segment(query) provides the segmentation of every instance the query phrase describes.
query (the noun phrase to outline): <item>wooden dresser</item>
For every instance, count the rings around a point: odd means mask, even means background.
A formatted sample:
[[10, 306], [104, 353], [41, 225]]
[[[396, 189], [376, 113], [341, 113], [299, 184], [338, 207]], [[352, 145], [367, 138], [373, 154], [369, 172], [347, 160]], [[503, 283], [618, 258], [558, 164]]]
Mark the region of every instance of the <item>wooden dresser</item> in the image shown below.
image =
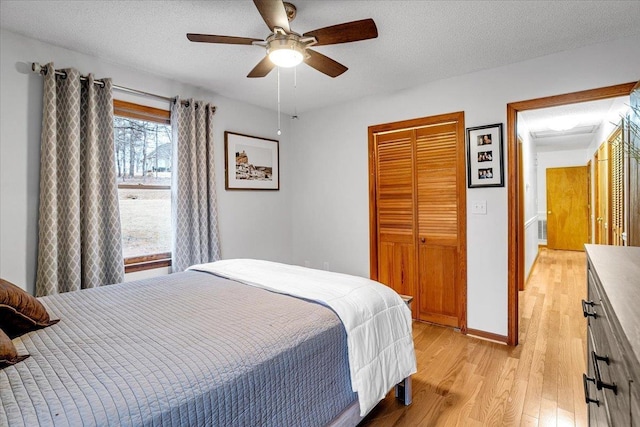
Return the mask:
[[596, 245], [585, 245], [587, 256], [588, 299], [582, 301], [583, 311], [588, 320], [587, 336], [588, 340], [587, 359], [588, 373], [583, 375], [585, 398], [589, 407], [589, 422], [591, 426], [640, 426], [640, 247], [627, 247]]

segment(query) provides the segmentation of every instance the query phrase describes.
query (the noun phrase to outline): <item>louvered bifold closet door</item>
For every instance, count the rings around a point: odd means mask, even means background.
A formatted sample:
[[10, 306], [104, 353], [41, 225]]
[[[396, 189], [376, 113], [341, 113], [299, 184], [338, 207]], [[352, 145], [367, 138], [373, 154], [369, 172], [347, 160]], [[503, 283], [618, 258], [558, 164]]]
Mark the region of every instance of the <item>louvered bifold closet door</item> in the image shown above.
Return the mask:
[[[414, 198], [414, 170], [413, 131], [409, 130], [376, 135], [376, 193], [378, 236], [378, 280], [401, 294], [416, 296], [416, 264]], [[414, 307], [414, 317], [417, 312]]]
[[623, 140], [624, 136], [620, 127], [614, 137], [614, 141], [611, 146], [611, 215], [611, 223], [612, 245], [623, 246], [624, 242], [621, 235], [624, 231], [624, 160], [625, 156], [624, 147], [625, 142]]
[[416, 154], [418, 213], [418, 246], [420, 299], [418, 308], [420, 319], [436, 323], [455, 327], [459, 326], [457, 299], [460, 290], [456, 288], [460, 282], [458, 275], [458, 173], [458, 156], [457, 125], [453, 123], [416, 129]]

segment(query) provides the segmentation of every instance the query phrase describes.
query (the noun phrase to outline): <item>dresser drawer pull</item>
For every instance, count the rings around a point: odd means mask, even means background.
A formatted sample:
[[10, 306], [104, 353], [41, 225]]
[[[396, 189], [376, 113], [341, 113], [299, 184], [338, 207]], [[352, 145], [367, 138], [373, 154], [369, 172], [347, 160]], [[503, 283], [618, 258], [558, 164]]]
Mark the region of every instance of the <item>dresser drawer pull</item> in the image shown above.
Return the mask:
[[592, 301], [585, 301], [583, 298], [582, 303], [583, 314], [585, 318], [586, 317], [590, 316], [594, 318], [598, 317], [595, 311], [596, 310], [590, 311], [588, 310], [587, 305], [592, 307], [596, 304]]
[[591, 382], [595, 383], [595, 379], [593, 378], [587, 377], [587, 375], [583, 373], [583, 381], [585, 400], [586, 404], [592, 403], [596, 403], [596, 404], [599, 408], [599, 400], [593, 399], [590, 398], [589, 393], [588, 386], [587, 382]]
[[602, 380], [599, 366], [599, 362], [602, 361], [606, 362], [607, 365], [609, 365], [609, 356], [601, 356], [597, 355], [595, 351], [592, 351], [592, 356], [593, 364], [595, 372], [595, 382], [597, 390], [602, 390], [602, 388], [609, 389], [613, 391], [616, 396], [617, 394], [617, 386], [614, 382], [613, 384], [605, 383]]

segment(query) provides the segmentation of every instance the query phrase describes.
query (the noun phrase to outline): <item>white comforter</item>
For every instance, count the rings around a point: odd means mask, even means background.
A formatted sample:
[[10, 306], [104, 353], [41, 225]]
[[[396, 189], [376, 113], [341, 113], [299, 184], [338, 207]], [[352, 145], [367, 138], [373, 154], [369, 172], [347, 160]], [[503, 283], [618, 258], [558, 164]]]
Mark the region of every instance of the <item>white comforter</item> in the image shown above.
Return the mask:
[[323, 304], [334, 310], [346, 328], [352, 388], [358, 394], [361, 416], [366, 415], [386, 394], [396, 384], [416, 371], [416, 362], [412, 336], [411, 313], [398, 294], [386, 286], [374, 281], [360, 277], [265, 261], [245, 259], [233, 259], [191, 266], [190, 270], [209, 272], [227, 278], [272, 291], [312, 300]]

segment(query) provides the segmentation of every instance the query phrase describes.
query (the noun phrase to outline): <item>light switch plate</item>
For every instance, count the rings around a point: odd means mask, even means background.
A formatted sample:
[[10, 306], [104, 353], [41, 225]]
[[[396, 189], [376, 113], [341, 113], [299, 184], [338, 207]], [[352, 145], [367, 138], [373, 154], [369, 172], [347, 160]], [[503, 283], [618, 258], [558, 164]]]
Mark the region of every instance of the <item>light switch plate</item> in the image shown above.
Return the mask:
[[477, 214], [486, 215], [487, 211], [486, 199], [481, 201], [473, 201], [471, 205], [471, 213], [473, 214]]

